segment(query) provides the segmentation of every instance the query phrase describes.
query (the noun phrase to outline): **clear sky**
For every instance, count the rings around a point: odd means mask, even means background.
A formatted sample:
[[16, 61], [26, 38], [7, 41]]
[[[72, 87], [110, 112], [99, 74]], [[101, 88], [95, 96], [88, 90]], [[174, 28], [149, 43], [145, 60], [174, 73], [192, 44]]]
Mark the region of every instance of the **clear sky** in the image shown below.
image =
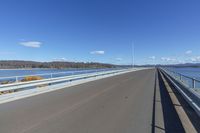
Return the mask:
[[23, 60], [46, 61], [59, 60], [91, 62], [91, 61], [120, 64], [131, 64], [131, 44], [134, 43], [135, 47], [135, 60], [136, 64], [149, 64], [159, 63], [166, 64], [173, 63], [196, 62], [200, 62], [200, 0], [112, 0], [0, 0], [0, 60]]

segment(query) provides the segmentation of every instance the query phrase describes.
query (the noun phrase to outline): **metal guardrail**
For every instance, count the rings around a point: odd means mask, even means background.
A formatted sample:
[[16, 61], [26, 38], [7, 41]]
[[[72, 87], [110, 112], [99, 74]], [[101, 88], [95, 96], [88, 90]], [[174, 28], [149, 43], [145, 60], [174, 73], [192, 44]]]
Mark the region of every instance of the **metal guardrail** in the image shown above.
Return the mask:
[[187, 78], [191, 78], [187, 76], [185, 76], [183, 75], [178, 73], [179, 76], [178, 77], [176, 72], [174, 75], [174, 72], [161, 68], [160, 69], [169, 80], [180, 93], [188, 103], [196, 112], [200, 117], [200, 93], [199, 93], [195, 90], [196, 84], [197, 81], [199, 81], [192, 78], [190, 79], [193, 81], [192, 84], [192, 88], [185, 83], [183, 81], [183, 76]]
[[200, 80], [195, 78], [190, 77], [180, 73], [173, 71], [169, 69], [163, 69], [166, 71], [177, 80], [178, 80], [184, 84], [186, 86], [190, 88], [199, 88], [200, 90]]
[[26, 89], [31, 89], [42, 86], [48, 86], [57, 84], [65, 82], [70, 82], [75, 80], [86, 79], [88, 78], [101, 76], [106, 75], [118, 73], [126, 71], [130, 71], [130, 69], [122, 69], [118, 70], [104, 71], [103, 71], [92, 73], [88, 73], [76, 75], [72, 75], [68, 76], [53, 78], [40, 80], [25, 82], [17, 82], [12, 84], [0, 85], [0, 92], [11, 91], [20, 91]]
[[[71, 76], [67, 76], [62, 78], [46, 79], [41, 84], [39, 80], [39, 83], [35, 81], [31, 81], [35, 83], [23, 83], [23, 85], [20, 83], [16, 83], [14, 84], [18, 84], [17, 87], [18, 88], [14, 88], [12, 87], [16, 87], [16, 85], [7, 85], [7, 87], [6, 87], [0, 88], [0, 91], [4, 88], [5, 90], [14, 89], [19, 89], [24, 88], [24, 89], [20, 91], [16, 91], [9, 93], [1, 95], [0, 96], [0, 104], [5, 103], [16, 100], [24, 98], [41, 94], [49, 92], [58, 90], [76, 85], [104, 78], [112, 76], [118, 75], [141, 70], [148, 69], [150, 68], [131, 68], [133, 69], [128, 69], [114, 70], [105, 72], [101, 72], [86, 74], [77, 75]], [[39, 85], [42, 85], [40, 84], [45, 85], [40, 88], [35, 88]], [[28, 86], [32, 84], [34, 88], [30, 89], [30, 86]], [[46, 83], [50, 83], [50, 85], [47, 85], [46, 87]]]
[[84, 70], [70, 71], [64, 72], [50, 73], [38, 74], [26, 75], [16, 76], [4, 77], [0, 77], [0, 84], [6, 81], [9, 82], [6, 84], [10, 83], [14, 83], [19, 82], [26, 77], [34, 76], [38, 76], [45, 79], [49, 79], [59, 77], [69, 76], [82, 74], [89, 73], [101, 72], [106, 71], [115, 70], [119, 70], [119, 68], [115, 68], [117, 69], [96, 69]]

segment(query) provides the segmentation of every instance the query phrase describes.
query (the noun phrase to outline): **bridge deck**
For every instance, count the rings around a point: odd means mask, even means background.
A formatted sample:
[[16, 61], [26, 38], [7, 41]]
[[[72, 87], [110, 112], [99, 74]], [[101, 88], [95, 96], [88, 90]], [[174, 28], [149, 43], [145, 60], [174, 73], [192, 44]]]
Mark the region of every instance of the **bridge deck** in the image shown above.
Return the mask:
[[95, 81], [60, 90], [39, 95], [15, 101], [8, 103], [0, 104], [0, 132], [5, 133], [131, 133], [136, 132], [140, 133], [159, 132], [164, 132], [167, 118], [164, 113], [169, 113], [169, 118], [168, 124], [170, 120], [176, 123], [174, 127], [176, 131], [183, 131], [179, 121], [177, 115], [172, 107], [170, 109], [170, 101], [165, 100], [164, 109], [167, 109], [163, 112], [162, 100], [165, 96], [165, 94], [160, 92], [160, 87], [159, 80], [155, 80], [155, 69], [145, 70], [129, 73]]

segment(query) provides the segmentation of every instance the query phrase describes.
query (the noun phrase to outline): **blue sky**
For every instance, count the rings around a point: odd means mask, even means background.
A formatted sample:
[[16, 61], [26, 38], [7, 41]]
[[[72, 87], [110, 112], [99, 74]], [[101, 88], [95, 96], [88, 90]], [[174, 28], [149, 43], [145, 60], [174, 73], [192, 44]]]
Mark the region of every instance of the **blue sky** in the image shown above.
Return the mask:
[[131, 44], [134, 43], [135, 47], [135, 64], [152, 64], [157, 63], [166, 64], [192, 62], [200, 62], [200, 1], [196, 0], [110, 0], [0, 0], [0, 60], [23, 60], [46, 61], [58, 60], [77, 61], [91, 62], [91, 61], [108, 63], [123, 64], [131, 64]]

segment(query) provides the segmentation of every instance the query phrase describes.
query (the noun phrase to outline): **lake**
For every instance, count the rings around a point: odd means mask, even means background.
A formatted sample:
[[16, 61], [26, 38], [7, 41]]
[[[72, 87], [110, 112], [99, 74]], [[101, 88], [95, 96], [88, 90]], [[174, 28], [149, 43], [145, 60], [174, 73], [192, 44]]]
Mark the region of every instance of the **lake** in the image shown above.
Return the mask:
[[[72, 73], [81, 73], [86, 71], [91, 72], [106, 70], [112, 70], [110, 69], [23, 69], [25, 70], [19, 69], [15, 69], [17, 70], [0, 70], [0, 77], [4, 77], [19, 76], [29, 75], [46, 74], [53, 73], [68, 72], [69, 74]], [[191, 77], [198, 78], [200, 79], [200, 68], [186, 67], [188, 68], [169, 68], [172, 70], [187, 76]]]
[[[112, 69], [23, 69], [25, 70], [19, 69], [15, 69], [17, 70], [0, 70], [0, 79], [4, 79], [4, 77], [11, 77], [20, 76], [18, 77], [23, 76], [27, 76], [38, 75], [44, 78], [50, 78], [51, 75], [49, 74], [53, 73], [53, 78], [54, 77], [58, 77], [70, 75], [74, 74], [73, 75], [86, 73], [90, 73], [100, 71], [114, 70]], [[20, 77], [22, 78], [24, 77]]]
[[[3, 82], [7, 82], [12, 83], [18, 81], [20, 81], [24, 79], [24, 77], [31, 76], [38, 76], [44, 79], [53, 78], [62, 77], [64, 76], [75, 75], [87, 73], [92, 73], [100, 71], [103, 71], [114, 70], [114, 68], [107, 68], [105, 69], [24, 69], [6, 70], [0, 70], [0, 83]], [[115, 69], [116, 71], [116, 68]], [[54, 74], [51, 74], [52, 73]]]
[[[184, 67], [182, 68], [167, 68], [169, 69], [176, 72], [186, 76], [188, 77], [185, 77], [183, 75], [181, 80], [185, 83], [185, 84], [191, 88], [193, 88], [193, 79], [190, 79], [193, 78], [197, 79], [195, 83], [196, 84], [196, 88], [200, 88], [200, 68], [188, 67]], [[190, 78], [186, 78], [189, 77], [192, 77]], [[179, 76], [178, 78], [180, 78]]]
[[183, 68], [169, 68], [172, 70], [182, 74], [186, 76], [193, 77], [191, 78], [196, 78], [200, 79], [200, 68], [189, 67], [185, 68], [187, 67]]

